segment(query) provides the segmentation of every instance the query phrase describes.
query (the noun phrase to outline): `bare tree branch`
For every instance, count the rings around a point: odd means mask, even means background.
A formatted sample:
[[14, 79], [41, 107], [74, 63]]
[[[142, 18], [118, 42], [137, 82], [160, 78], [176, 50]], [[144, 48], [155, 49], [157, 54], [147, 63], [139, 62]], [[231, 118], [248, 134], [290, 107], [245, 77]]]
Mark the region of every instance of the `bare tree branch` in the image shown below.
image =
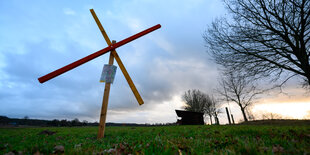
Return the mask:
[[[288, 75], [284, 79], [290, 78], [297, 75], [305, 80], [306, 86], [310, 84], [310, 21], [310, 0], [271, 0], [267, 1], [263, 0], [225, 0], [227, 7], [231, 14], [231, 18], [222, 18], [214, 21], [205, 33], [204, 37], [208, 51], [211, 55], [217, 64], [221, 65], [226, 69], [240, 72], [246, 72], [247, 76], [251, 76], [257, 78], [261, 78], [270, 77], [276, 81], [281, 76]], [[281, 86], [288, 80], [283, 80]]]
[[232, 101], [236, 103], [240, 108], [244, 118], [244, 121], [248, 121], [248, 120], [246, 112], [247, 107], [251, 106], [258, 95], [263, 93], [267, 90], [260, 91], [254, 84], [252, 79], [243, 75], [239, 73], [231, 72], [225, 72], [227, 73], [222, 73], [222, 78], [219, 83], [220, 87], [222, 87], [217, 90], [218, 93], [224, 97], [228, 101]]

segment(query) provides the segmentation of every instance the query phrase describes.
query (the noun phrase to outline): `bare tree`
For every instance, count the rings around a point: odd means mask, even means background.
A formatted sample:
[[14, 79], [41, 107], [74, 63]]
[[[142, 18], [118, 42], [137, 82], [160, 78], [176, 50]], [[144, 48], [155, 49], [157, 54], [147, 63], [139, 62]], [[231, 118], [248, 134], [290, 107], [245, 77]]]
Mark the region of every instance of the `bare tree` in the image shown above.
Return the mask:
[[194, 90], [189, 90], [183, 94], [182, 98], [186, 105], [184, 108], [184, 109], [188, 111], [199, 112], [204, 113], [205, 111], [207, 97], [208, 96], [199, 90], [193, 89]]
[[221, 104], [219, 104], [221, 103], [217, 101], [219, 100], [217, 100], [212, 96], [211, 98], [208, 94], [207, 97], [206, 103], [207, 101], [207, 103], [205, 107], [205, 112], [209, 117], [212, 125], [212, 116], [214, 116], [215, 124], [219, 124], [218, 114], [222, 112], [221, 111], [219, 108]]
[[222, 78], [219, 84], [220, 84], [221, 89], [218, 89], [218, 93], [223, 96], [229, 101], [235, 102], [240, 108], [243, 115], [244, 121], [248, 121], [248, 119], [246, 113], [246, 108], [254, 103], [253, 102], [256, 96], [260, 94], [264, 91], [259, 91], [251, 79], [246, 77], [239, 73], [229, 72], [224, 74], [223, 74]]
[[182, 98], [184, 102], [185, 100], [186, 106], [183, 108], [188, 111], [199, 112], [204, 113], [204, 114], [209, 116], [211, 124], [213, 123], [212, 121], [212, 117], [213, 115], [217, 124], [218, 122], [218, 115], [220, 112], [219, 107], [220, 103], [213, 97], [211, 97], [208, 95], [200, 91], [201, 90], [197, 90], [193, 89], [195, 90], [189, 90], [183, 94]]
[[208, 115], [210, 120], [211, 126], [213, 124], [212, 119], [213, 113], [215, 110], [215, 106], [213, 106], [214, 104], [212, 100], [208, 95], [206, 98], [206, 105], [204, 109], [205, 116], [206, 115]]
[[285, 117], [280, 114], [268, 112], [267, 113], [263, 113], [262, 115], [262, 119], [264, 120], [268, 119], [268, 120], [272, 119], [270, 120], [275, 119], [285, 119], [283, 118]]
[[304, 86], [310, 86], [310, 51], [309, 47], [310, 43], [310, 0], [225, 0], [226, 5], [232, 17], [215, 20], [205, 33], [204, 38], [209, 52], [213, 57], [216, 63], [235, 71], [246, 71], [249, 76], [253, 76], [257, 78], [270, 77], [274, 80], [282, 79], [282, 84], [292, 77], [297, 76], [304, 79]]
[[251, 112], [251, 107], [249, 107], [246, 109], [246, 113], [248, 117], [248, 120], [252, 121], [255, 120], [255, 117], [252, 111]]

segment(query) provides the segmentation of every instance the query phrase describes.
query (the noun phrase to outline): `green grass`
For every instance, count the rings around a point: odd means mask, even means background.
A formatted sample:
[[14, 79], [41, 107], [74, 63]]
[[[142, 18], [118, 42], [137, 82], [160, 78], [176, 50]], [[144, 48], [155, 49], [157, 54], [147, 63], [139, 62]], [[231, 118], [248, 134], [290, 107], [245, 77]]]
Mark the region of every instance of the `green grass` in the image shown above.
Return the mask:
[[[37, 152], [45, 154], [52, 154], [55, 146], [60, 145], [64, 146], [65, 150], [65, 154], [88, 154], [99, 153], [116, 152], [124, 154], [177, 154], [181, 153], [190, 154], [279, 154], [301, 154], [310, 153], [310, 126], [256, 126], [252, 125], [222, 126], [177, 126], [155, 127], [107, 127], [105, 134], [105, 138], [100, 140], [96, 140], [97, 131], [97, 127], [93, 127], [35, 128], [0, 128], [0, 154], [4, 154], [10, 152], [22, 152], [25, 154], [33, 154]], [[40, 131], [48, 130], [57, 132], [52, 135], [39, 135]]]

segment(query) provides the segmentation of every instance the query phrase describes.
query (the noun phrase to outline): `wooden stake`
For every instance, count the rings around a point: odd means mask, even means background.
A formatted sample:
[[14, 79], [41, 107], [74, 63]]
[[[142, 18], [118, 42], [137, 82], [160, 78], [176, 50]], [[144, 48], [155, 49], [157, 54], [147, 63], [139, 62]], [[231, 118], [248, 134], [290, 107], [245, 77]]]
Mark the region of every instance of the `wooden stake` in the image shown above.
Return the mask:
[[226, 111], [229, 124], [231, 124], [231, 122], [229, 112], [227, 107], [225, 107]]
[[[110, 89], [111, 83], [105, 83], [105, 86], [103, 98], [101, 112], [100, 117], [100, 121], [98, 134], [97, 138], [99, 139], [104, 137], [105, 125], [107, 113], [108, 102], [109, 98]], [[113, 65], [114, 59], [113, 55], [110, 51], [109, 64], [109, 65]], [[114, 41], [113, 39], [112, 44], [116, 43], [115, 39]]]
[[231, 115], [232, 123], [235, 124], [234, 118], [232, 113]]

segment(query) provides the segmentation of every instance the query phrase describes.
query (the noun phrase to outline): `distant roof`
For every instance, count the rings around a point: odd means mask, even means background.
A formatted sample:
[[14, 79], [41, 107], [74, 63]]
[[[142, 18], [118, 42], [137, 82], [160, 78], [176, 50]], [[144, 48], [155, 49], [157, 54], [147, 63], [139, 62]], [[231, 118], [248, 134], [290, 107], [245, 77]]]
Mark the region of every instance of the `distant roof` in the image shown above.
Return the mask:
[[177, 114], [178, 117], [182, 117], [186, 115], [203, 115], [203, 113], [197, 112], [188, 111], [180, 110], [175, 110]]

